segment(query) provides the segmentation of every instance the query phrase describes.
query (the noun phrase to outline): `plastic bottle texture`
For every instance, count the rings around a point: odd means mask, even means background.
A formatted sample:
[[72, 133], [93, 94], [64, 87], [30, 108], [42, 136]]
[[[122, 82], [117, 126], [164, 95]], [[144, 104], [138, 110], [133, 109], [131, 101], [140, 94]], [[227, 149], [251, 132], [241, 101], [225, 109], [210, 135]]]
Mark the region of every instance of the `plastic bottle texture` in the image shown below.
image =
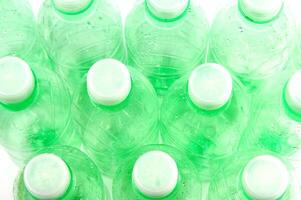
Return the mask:
[[23, 164], [35, 152], [42, 148], [53, 145], [60, 144], [65, 144], [76, 145], [81, 142], [71, 120], [71, 100], [67, 90], [61, 79], [51, 70], [32, 63], [28, 63], [17, 57], [9, 57], [0, 58], [0, 142], [8, 151], [19, 164]]
[[260, 98], [255, 101], [262, 102], [255, 110], [256, 117], [250, 125], [242, 143], [242, 149], [245, 146], [256, 146], [270, 150], [280, 155], [284, 155], [286, 156], [294, 154], [301, 146], [301, 140], [300, 136], [301, 130], [301, 95], [300, 91], [301, 83], [301, 71], [288, 71], [266, 85], [259, 94]]
[[27, 61], [32, 62], [36, 62], [40, 61], [46, 63], [48, 58], [45, 51], [40, 43], [41, 39], [39, 36], [34, 17], [30, 6], [27, 1], [11, 0], [9, 1], [1, 1], [0, 4], [0, 57], [11, 55], [17, 56]]
[[178, 0], [174, 1], [168, 0], [161, 1], [155, 0], [146, 0], [142, 3], [138, 4], [132, 11], [127, 18], [125, 32], [127, 43], [127, 47], [130, 65], [139, 69], [144, 75], [148, 77], [159, 95], [164, 95], [166, 91], [174, 81], [197, 66], [205, 61], [208, 39], [209, 26], [207, 20], [195, 1], [185, 0]]
[[289, 16], [284, 8], [284, 4], [283, 0], [265, 0], [259, 1], [243, 0], [239, 0], [237, 5], [221, 11], [213, 22], [210, 39], [210, 59], [225, 66], [236, 75], [251, 89], [255, 89], [259, 87], [262, 81], [266, 80], [271, 76], [278, 73], [285, 67], [288, 60], [288, 55], [291, 49], [292, 30], [292, 24]]
[[72, 94], [75, 88], [78, 88], [79, 82], [93, 64], [100, 59], [109, 58], [113, 58], [124, 61], [125, 57], [122, 32], [121, 17], [117, 10], [111, 5], [109, 1], [103, 0], [73, 0], [69, 1], [63, 0], [46, 0], [40, 11], [39, 18], [39, 22], [40, 28], [45, 39], [48, 52], [53, 61], [57, 64], [57, 70], [61, 75], [69, 84]]
[[41, 151], [29, 161], [16, 180], [14, 190], [15, 196], [15, 200], [33, 200], [62, 199], [66, 200], [83, 199], [106, 200], [108, 196], [102, 180], [101, 175], [96, 166], [84, 153], [74, 148], [64, 146], [60, 147], [45, 149]]
[[150, 145], [142, 148], [138, 151], [133, 152], [120, 167], [113, 180], [113, 187], [112, 191], [114, 199], [125, 200], [131, 199], [132, 200], [148, 200], [152, 199], [167, 200], [192, 200], [201, 199], [202, 187], [198, 179], [196, 169], [190, 160], [177, 150], [171, 147], [163, 145]]
[[161, 114], [162, 129], [161, 133], [164, 143], [176, 146], [190, 156], [196, 161], [209, 161], [213, 158], [220, 157], [231, 154], [237, 150], [242, 135], [247, 126], [250, 116], [249, 104], [246, 92], [244, 87], [236, 78], [231, 76], [227, 70], [218, 64], [208, 63], [198, 67], [188, 76], [182, 78], [175, 83], [171, 88], [168, 94], [164, 97], [162, 105]]
[[273, 199], [282, 200], [286, 200], [299, 199], [295, 197], [300, 193], [296, 186], [296, 182], [293, 177], [292, 168], [288, 160], [268, 152], [254, 151], [247, 151], [238, 153], [228, 158], [221, 163], [220, 167], [210, 184], [208, 194], [208, 200], [224, 199], [227, 200], [237, 199], [244, 200], [256, 199], [261, 200]]
[[78, 118], [83, 130], [83, 138], [85, 149], [94, 160], [98, 166], [106, 175], [111, 176], [113, 175], [118, 165], [126, 158], [129, 153], [145, 144], [149, 144], [158, 143], [158, 114], [158, 104], [156, 95], [154, 89], [145, 77], [137, 71], [131, 68], [127, 69], [125, 65], [118, 61], [113, 59], [105, 59], [99, 61], [89, 70], [86, 83], [87, 83], [76, 96], [75, 103], [77, 105], [80, 118]]

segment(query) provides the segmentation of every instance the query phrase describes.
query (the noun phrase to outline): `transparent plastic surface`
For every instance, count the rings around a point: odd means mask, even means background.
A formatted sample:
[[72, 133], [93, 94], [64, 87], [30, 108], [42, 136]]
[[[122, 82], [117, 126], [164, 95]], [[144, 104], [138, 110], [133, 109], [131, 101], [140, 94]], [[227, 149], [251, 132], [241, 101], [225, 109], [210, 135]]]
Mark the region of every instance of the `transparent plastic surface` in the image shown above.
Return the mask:
[[51, 58], [57, 65], [56, 69], [67, 82], [72, 92], [78, 88], [79, 82], [87, 72], [92, 65], [97, 61], [104, 58], [114, 58], [120, 60], [126, 59], [125, 58], [123, 43], [121, 17], [116, 8], [111, 5], [109, 1], [101, 0], [93, 0], [91, 4], [85, 10], [71, 14], [62, 12], [55, 7], [52, 0], [46, 0], [41, 9], [39, 16], [39, 26], [45, 39], [46, 47]]
[[32, 155], [35, 152], [42, 148], [59, 144], [67, 144], [75, 146], [80, 145], [80, 138], [78, 133], [71, 118], [71, 98], [63, 81], [52, 71], [47, 68], [37, 66], [33, 63], [29, 63], [30, 66], [35, 78], [35, 88], [31, 96], [23, 102], [16, 104], [0, 104], [0, 139], [1, 143], [8, 151], [16, 162], [21, 165], [29, 159]]
[[267, 149], [280, 155], [291, 155], [297, 151], [301, 146], [301, 141], [300, 137], [301, 129], [301, 115], [293, 111], [287, 103], [285, 95], [288, 81], [295, 71], [293, 68], [292, 70], [288, 70], [279, 75], [259, 91], [256, 99], [253, 100], [257, 102], [254, 108], [253, 113], [255, 116], [248, 126], [248, 130], [245, 135], [240, 148], [255, 146]]
[[[238, 152], [235, 154], [218, 161], [215, 163], [219, 163], [218, 167], [214, 176], [210, 183], [207, 199], [210, 200], [222, 199], [229, 200], [235, 199], [246, 200], [254, 199], [247, 192], [243, 183], [243, 177], [246, 167], [250, 161], [258, 156], [273, 156], [273, 158], [277, 159], [284, 164], [287, 169], [289, 173], [289, 184], [283, 194], [278, 198], [256, 198], [261, 200], [266, 199], [276, 199], [282, 200], [295, 199], [295, 194], [297, 197], [297, 192], [301, 192], [295, 190], [294, 183], [291, 171], [292, 170], [288, 160], [282, 158], [267, 151], [263, 151], [258, 149], [248, 149], [250, 150], [243, 149], [246, 150], [242, 152]], [[268, 178], [272, 180], [272, 177], [265, 174], [261, 176], [251, 177], [259, 181], [257, 182], [258, 186], [266, 186], [266, 188], [262, 187], [256, 188], [258, 191], [256, 192], [261, 192], [262, 197], [268, 194], [278, 193], [279, 190], [272, 188], [268, 188], [265, 184]], [[274, 180], [286, 179], [286, 177], [278, 177]], [[274, 172], [275, 168], [269, 170]], [[268, 182], [269, 184], [274, 185]]]
[[132, 87], [128, 97], [120, 104], [113, 106], [104, 106], [94, 103], [89, 97], [86, 86], [81, 89], [80, 93], [77, 94], [74, 102], [77, 108], [79, 122], [83, 131], [83, 138], [85, 149], [87, 152], [94, 160], [100, 169], [107, 175], [111, 176], [115, 173], [116, 168], [129, 154], [132, 151], [139, 148], [145, 144], [149, 144], [158, 143], [158, 102], [157, 97], [153, 88], [146, 78], [136, 70], [130, 68], [130, 72], [132, 81]]
[[292, 24], [289, 17], [283, 8], [275, 18], [269, 21], [260, 23], [251, 20], [243, 15], [238, 6], [238, 5], [222, 10], [216, 17], [213, 23], [210, 38], [210, 59], [225, 66], [241, 79], [246, 85], [252, 88], [261, 80], [265, 79], [274, 74], [282, 70], [285, 66], [287, 62], [289, 53], [291, 47], [292, 31]]
[[[68, 189], [64, 195], [60, 199], [68, 200], [81, 199], [87, 199], [104, 200], [108, 199], [107, 192], [103, 184], [102, 180], [101, 175], [96, 166], [85, 154], [78, 150], [74, 148], [63, 146], [59, 147], [44, 149], [38, 152], [37, 155], [46, 153], [50, 153], [55, 155], [61, 158], [67, 165], [70, 171], [71, 177], [71, 182]], [[24, 171], [22, 171], [19, 176], [16, 180], [14, 190], [16, 200], [32, 200], [37, 199], [28, 192], [24, 183]]]
[[204, 110], [198, 107], [192, 102], [188, 93], [188, 78], [187, 76], [180, 79], [171, 87], [169, 92], [163, 99], [161, 111], [161, 133], [163, 141], [168, 144], [173, 145], [192, 157], [197, 162], [202, 161], [209, 161], [213, 158], [222, 157], [231, 154], [237, 150], [238, 148], [241, 137], [246, 128], [250, 118], [250, 114], [248, 96], [243, 85], [235, 78], [233, 80], [233, 86], [232, 95], [228, 102], [222, 107], [216, 110]]
[[201, 199], [202, 193], [202, 188], [198, 178], [196, 169], [190, 160], [177, 150], [171, 147], [163, 145], [149, 145], [151, 146], [146, 146], [137, 151], [135, 151], [125, 159], [123, 163], [120, 167], [115, 176], [113, 182], [113, 199], [126, 200], [130, 199], [133, 200], [146, 200], [155, 199], [146, 196], [139, 192], [136, 187], [133, 183], [132, 178], [133, 169], [136, 161], [139, 157], [145, 153], [152, 151], [161, 151], [169, 154], [175, 161], [177, 165], [179, 173], [179, 177], [177, 185], [173, 192], [169, 195], [165, 197], [159, 198], [155, 198], [161, 200], [194, 200]]
[[130, 65], [135, 67], [141, 71], [144, 75], [148, 77], [155, 88], [158, 94], [164, 94], [174, 81], [198, 65], [204, 62], [206, 55], [209, 26], [207, 20], [201, 10], [194, 1], [190, 1], [190, 4], [183, 14], [172, 20], [167, 20], [161, 19], [153, 15], [149, 10], [146, 3], [148, 1], [144, 1], [144, 3], [138, 3], [127, 18], [125, 32], [127, 43], [127, 47]]
[[15, 0], [6, 1], [2, 0], [0, 3], [0, 57], [11, 55], [17, 56], [27, 61], [42, 61], [46, 62], [47, 56], [41, 44], [41, 40], [38, 33], [34, 16], [32, 12], [31, 7], [27, 1], [23, 1]]

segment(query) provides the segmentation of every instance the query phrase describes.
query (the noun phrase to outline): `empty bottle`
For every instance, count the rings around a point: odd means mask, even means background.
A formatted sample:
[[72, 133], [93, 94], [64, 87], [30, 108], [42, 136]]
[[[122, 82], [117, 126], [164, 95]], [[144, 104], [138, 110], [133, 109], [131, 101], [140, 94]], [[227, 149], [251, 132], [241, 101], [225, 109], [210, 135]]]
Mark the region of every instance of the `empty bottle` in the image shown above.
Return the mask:
[[188, 72], [193, 68], [205, 61], [207, 46], [208, 31], [209, 27], [207, 20], [201, 10], [196, 4], [195, 0], [144, 0], [144, 2], [137, 5], [127, 18], [125, 31], [127, 42], [127, 47], [130, 65], [139, 69], [144, 75], [148, 77], [155, 88], [158, 94], [163, 95], [173, 82], [184, 74]]
[[291, 155], [301, 148], [301, 139], [300, 135], [301, 125], [301, 70], [297, 71], [283, 73], [281, 76], [267, 84], [258, 95], [257, 102], [261, 102], [255, 111], [256, 117], [250, 125], [242, 143], [242, 149], [245, 146], [258, 146], [267, 149], [280, 155]]
[[113, 180], [113, 187], [112, 191], [114, 199], [123, 200], [147, 200], [151, 199], [166, 200], [197, 200], [201, 199], [202, 193], [202, 188], [198, 178], [196, 169], [190, 160], [177, 150], [168, 146], [162, 145], [150, 145], [142, 148], [138, 151], [134, 152], [128, 157], [126, 159], [120, 167]]
[[40, 38], [37, 29], [34, 16], [31, 9], [30, 5], [27, 1], [13, 0], [8, 1], [0, 1], [0, 57], [11, 55], [17, 56], [27, 61], [39, 61], [48, 58], [45, 52], [40, 44]]
[[261, 81], [275, 74], [284, 68], [288, 60], [288, 56], [291, 45], [291, 23], [289, 17], [285, 11], [283, 0], [239, 0], [237, 5], [224, 10], [219, 13], [213, 23], [212, 27], [210, 43], [210, 59], [217, 63], [222, 64], [236, 75], [251, 89], [257, 88]]
[[39, 17], [39, 25], [46, 42], [46, 46], [49, 54], [57, 66], [57, 70], [68, 83], [72, 92], [78, 87], [79, 82], [93, 64], [100, 59], [107, 58], [115, 58], [119, 60], [125, 59], [123, 42], [121, 17], [117, 10], [106, 0], [46, 0], [43, 5]]
[[218, 157], [230, 154], [237, 150], [240, 140], [250, 118], [248, 96], [243, 86], [236, 78], [232, 77], [225, 68], [217, 64], [209, 63], [200, 66], [193, 70], [191, 74], [180, 79], [173, 85], [168, 93], [163, 99], [161, 113], [162, 130], [161, 132], [164, 143], [170, 144], [175, 146], [194, 158], [201, 157], [209, 160], [213, 157]]
[[55, 148], [44, 149], [40, 152], [28, 162], [26, 166], [17, 179], [14, 188], [15, 200], [47, 200], [51, 199], [54, 200], [61, 199], [68, 200], [81, 199], [106, 200], [108, 196], [103, 184], [100, 172], [94, 163], [84, 154], [79, 150], [69, 147], [59, 147]]
[[215, 200], [219, 199], [230, 200], [236, 199], [243, 200], [248, 200], [252, 199], [261, 200], [285, 200], [300, 199], [296, 197], [300, 191], [295, 190], [293, 176], [290, 165], [287, 161], [282, 159], [282, 158], [272, 154], [256, 154], [249, 151], [238, 154], [229, 158], [221, 164], [219, 169], [210, 184], [207, 200]]
[[33, 153], [42, 148], [53, 145], [64, 143], [76, 146], [80, 141], [71, 119], [71, 99], [62, 80], [52, 71], [34, 63], [28, 63], [17, 57], [8, 56], [0, 59], [0, 142], [17, 161], [19, 164], [31, 157]]
[[97, 62], [89, 71], [87, 77], [87, 83], [78, 94], [74, 101], [78, 108], [80, 118], [77, 118], [83, 129], [83, 140], [86, 151], [94, 160], [98, 166], [105, 174], [110, 176], [114, 174], [115, 169], [118, 165], [129, 153], [145, 144], [158, 143], [158, 104], [155, 92], [151, 85], [143, 75], [131, 68], [127, 69], [125, 65], [118, 61], [113, 59], [105, 59]]

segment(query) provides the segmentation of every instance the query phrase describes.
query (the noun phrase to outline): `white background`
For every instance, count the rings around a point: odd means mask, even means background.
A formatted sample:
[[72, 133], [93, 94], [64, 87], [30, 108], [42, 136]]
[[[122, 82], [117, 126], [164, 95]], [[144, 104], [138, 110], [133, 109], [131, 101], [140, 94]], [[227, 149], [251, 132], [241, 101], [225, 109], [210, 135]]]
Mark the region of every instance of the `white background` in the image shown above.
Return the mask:
[[[12, 196], [12, 191], [13, 183], [15, 178], [18, 173], [18, 168], [14, 165], [0, 145], [0, 200], [9, 200], [13, 199]], [[210, 21], [214, 18], [215, 14], [222, 8], [227, 5], [235, 3], [236, 0], [198, 0]], [[296, 19], [297, 23], [301, 22], [301, 0], [286, 0], [287, 6], [288, 4], [289, 9]], [[121, 10], [124, 17], [128, 11], [137, 0], [110, 0], [117, 4], [118, 4]], [[42, 0], [29, 0], [32, 5], [35, 14], [37, 15]]]

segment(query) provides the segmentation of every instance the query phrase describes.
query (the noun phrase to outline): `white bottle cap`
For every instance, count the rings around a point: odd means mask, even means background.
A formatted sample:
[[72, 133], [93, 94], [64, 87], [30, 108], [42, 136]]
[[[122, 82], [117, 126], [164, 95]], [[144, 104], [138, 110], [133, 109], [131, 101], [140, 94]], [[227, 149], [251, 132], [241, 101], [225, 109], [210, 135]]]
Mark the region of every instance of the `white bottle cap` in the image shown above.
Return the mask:
[[215, 110], [220, 108], [226, 104], [229, 100], [232, 94], [232, 78], [229, 72], [223, 67], [217, 64], [209, 63], [200, 66], [193, 70], [193, 71], [189, 78], [188, 86], [188, 90], [189, 96], [193, 103], [197, 106], [203, 109], [208, 110]]
[[99, 61], [92, 66], [88, 73], [87, 79], [87, 83], [88, 93], [90, 97], [95, 103], [103, 105], [110, 106], [116, 105], [124, 101], [128, 96], [130, 92], [131, 88], [131, 77], [129, 72], [126, 66], [122, 63], [116, 60], [112, 59], [106, 59]]
[[173, 192], [177, 184], [178, 180], [178, 171], [177, 164], [171, 156], [164, 152], [160, 151], [150, 151], [141, 156], [136, 162], [134, 167], [132, 176], [133, 182], [139, 191], [144, 195], [148, 197], [155, 198], [162, 198], [167, 196]]
[[30, 97], [34, 89], [35, 85], [34, 77], [32, 72], [28, 64], [23, 60], [17, 57], [8, 56], [6, 57], [0, 58], [0, 100], [2, 103], [9, 104], [19, 103], [25, 100]]
[[91, 4], [93, 0], [53, 0], [53, 1], [55, 8], [64, 13], [78, 13], [84, 10]]
[[278, 15], [281, 10], [283, 6], [283, 0], [240, 0], [240, 8], [244, 15], [254, 21], [259, 22], [263, 22], [271, 20]]
[[245, 191], [252, 199], [263, 200], [279, 199], [286, 191], [289, 185], [289, 175], [288, 170], [282, 161], [277, 158], [273, 156], [266, 155], [256, 157], [249, 162], [245, 168], [243, 174], [242, 179], [242, 183]]
[[289, 107], [295, 112], [299, 114], [301, 114], [301, 70], [299, 70], [292, 76], [287, 85], [285, 93], [286, 101]]
[[166, 19], [173, 19], [181, 15], [187, 9], [189, 2], [189, 0], [147, 0], [147, 4], [149, 9], [152, 14], [159, 18]]
[[24, 182], [25, 186], [30, 193], [36, 198], [45, 200], [52, 199], [56, 199], [63, 196], [68, 189], [71, 181], [71, 177], [69, 169], [63, 160], [57, 156], [53, 154], [43, 154], [33, 158], [26, 166], [24, 172]]

